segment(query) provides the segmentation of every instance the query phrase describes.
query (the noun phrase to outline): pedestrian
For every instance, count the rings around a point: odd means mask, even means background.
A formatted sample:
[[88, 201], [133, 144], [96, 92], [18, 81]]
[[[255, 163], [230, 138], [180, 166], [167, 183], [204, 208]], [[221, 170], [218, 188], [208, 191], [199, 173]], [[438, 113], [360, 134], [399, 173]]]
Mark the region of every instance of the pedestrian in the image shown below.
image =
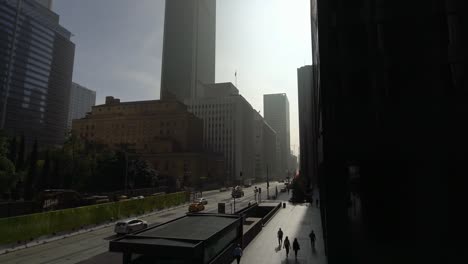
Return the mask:
[[289, 253], [290, 249], [291, 245], [290, 247], [290, 242], [287, 236], [286, 237], [284, 243], [284, 247], [286, 251], [286, 258], [288, 258]]
[[296, 237], [293, 242], [293, 249], [295, 253], [295, 258], [297, 261], [297, 255], [299, 249], [300, 251], [300, 246]]
[[315, 248], [315, 244], [316, 236], [313, 230], [312, 230], [310, 234], [309, 235], [312, 247], [313, 248]]
[[240, 260], [242, 256], [242, 250], [240, 246], [240, 244], [236, 244], [238, 245], [234, 248], [233, 255], [236, 260], [237, 260], [237, 264], [241, 263], [240, 262]]
[[278, 240], [279, 246], [281, 246], [283, 237], [283, 232], [280, 227], [277, 233]]
[[288, 195], [290, 193], [290, 189], [288, 185], [287, 189]]

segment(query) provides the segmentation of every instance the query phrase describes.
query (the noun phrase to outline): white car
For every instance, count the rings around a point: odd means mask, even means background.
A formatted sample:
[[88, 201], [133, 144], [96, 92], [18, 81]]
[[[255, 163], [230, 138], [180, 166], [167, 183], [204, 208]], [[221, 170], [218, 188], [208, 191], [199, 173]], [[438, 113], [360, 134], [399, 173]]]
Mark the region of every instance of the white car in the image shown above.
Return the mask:
[[120, 221], [116, 223], [114, 231], [118, 234], [127, 234], [135, 232], [144, 229], [148, 227], [148, 223], [146, 221], [139, 219], [130, 219], [128, 220]]
[[197, 202], [202, 204], [205, 205], [209, 202], [204, 198], [199, 198], [197, 201]]

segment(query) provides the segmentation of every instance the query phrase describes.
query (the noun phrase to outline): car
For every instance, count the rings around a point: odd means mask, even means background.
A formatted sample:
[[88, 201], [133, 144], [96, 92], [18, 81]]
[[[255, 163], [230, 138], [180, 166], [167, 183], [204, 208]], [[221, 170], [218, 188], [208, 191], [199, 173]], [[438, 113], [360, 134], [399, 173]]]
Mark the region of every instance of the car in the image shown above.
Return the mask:
[[204, 205], [205, 205], [209, 202], [204, 198], [199, 198], [198, 201], [198, 203], [200, 203]]
[[286, 187], [282, 187], [280, 191], [282, 192], [286, 192], [287, 191]]
[[120, 234], [128, 234], [141, 230], [145, 229], [148, 227], [148, 223], [146, 221], [139, 219], [128, 219], [130, 220], [126, 220], [117, 222], [114, 229], [115, 233]]
[[196, 202], [191, 204], [190, 203], [188, 210], [188, 211], [192, 213], [195, 212], [199, 212], [204, 210], [205, 209], [204, 205], [198, 202]]
[[228, 191], [227, 190], [227, 188], [225, 187], [221, 187], [219, 191], [222, 192]]

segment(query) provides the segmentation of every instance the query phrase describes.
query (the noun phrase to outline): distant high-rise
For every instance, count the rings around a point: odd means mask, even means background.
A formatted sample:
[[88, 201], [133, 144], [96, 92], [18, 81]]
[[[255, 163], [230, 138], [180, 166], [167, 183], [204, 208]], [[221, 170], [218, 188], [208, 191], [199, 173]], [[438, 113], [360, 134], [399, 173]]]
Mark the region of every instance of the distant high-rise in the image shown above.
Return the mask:
[[163, 53], [161, 79], [161, 99], [170, 99], [175, 98], [182, 102], [186, 99], [200, 97], [203, 93], [203, 84], [215, 83], [215, 59], [216, 25], [216, 0], [171, 0], [166, 2], [163, 47]]
[[309, 184], [316, 185], [318, 178], [318, 167], [322, 159], [323, 154], [321, 150], [320, 121], [319, 96], [319, 91], [317, 86], [313, 85], [316, 81], [317, 77], [314, 73], [317, 67], [313, 65], [308, 65], [297, 69], [298, 91], [299, 124], [300, 144], [300, 173], [306, 176]]
[[290, 157], [290, 133], [289, 110], [289, 102], [286, 93], [281, 93], [279, 94], [268, 94], [264, 95], [264, 117], [267, 123], [275, 130], [277, 134], [277, 138], [279, 142], [279, 159], [278, 163], [280, 176], [286, 176], [288, 168]]
[[94, 106], [96, 102], [96, 92], [91, 90], [76, 83], [72, 83], [70, 95], [70, 101], [68, 119], [68, 127], [70, 130], [72, 123], [72, 119], [79, 119], [85, 117], [86, 114], [92, 110], [92, 106]]
[[218, 83], [206, 85], [206, 97], [202, 97], [184, 100], [184, 103], [188, 106], [188, 110], [203, 120], [204, 147], [212, 152], [223, 153], [226, 167], [225, 184], [235, 184], [245, 180], [256, 178], [255, 169], [255, 122], [254, 115], [255, 111], [247, 100], [238, 93], [238, 89], [231, 83]]
[[75, 45], [70, 41], [71, 33], [59, 24], [59, 16], [35, 1], [31, 0], [0, 1], [0, 103], [0, 113], [1, 127], [10, 135], [24, 135], [29, 144], [36, 138], [41, 146], [62, 144], [64, 140], [67, 126], [70, 91], [72, 77]]
[[34, 0], [50, 10], [52, 10], [52, 0]]

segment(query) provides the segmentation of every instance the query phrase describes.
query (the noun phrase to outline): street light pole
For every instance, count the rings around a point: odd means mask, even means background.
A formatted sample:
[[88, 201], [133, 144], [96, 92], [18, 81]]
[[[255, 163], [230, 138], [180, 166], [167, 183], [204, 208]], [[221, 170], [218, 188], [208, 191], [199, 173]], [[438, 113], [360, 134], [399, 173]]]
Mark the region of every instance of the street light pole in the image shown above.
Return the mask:
[[128, 156], [126, 151], [124, 152], [125, 160], [125, 183], [124, 190], [126, 196], [127, 194], [127, 185], [128, 169]]
[[268, 163], [267, 165], [266, 172], [267, 188], [267, 199], [270, 199], [269, 192], [269, 176]]

